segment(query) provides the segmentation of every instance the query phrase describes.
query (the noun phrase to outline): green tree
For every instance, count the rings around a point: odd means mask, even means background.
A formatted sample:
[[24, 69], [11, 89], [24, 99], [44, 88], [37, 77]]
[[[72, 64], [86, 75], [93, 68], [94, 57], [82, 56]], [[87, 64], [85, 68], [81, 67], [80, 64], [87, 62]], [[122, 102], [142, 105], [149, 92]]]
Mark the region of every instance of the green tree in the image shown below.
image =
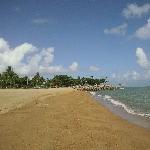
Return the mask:
[[17, 82], [19, 78], [19, 77], [13, 70], [11, 66], [7, 66], [9, 67], [6, 69], [6, 71], [1, 74], [1, 87], [4, 88], [16, 88], [17, 86]]
[[38, 71], [35, 76], [31, 79], [31, 87], [38, 87], [36, 88], [40, 87], [43, 87], [45, 83], [45, 79], [41, 76], [40, 75]]
[[5, 72], [0, 73], [0, 88], [42, 88], [46, 88], [58, 86], [59, 87], [67, 87], [75, 85], [83, 85], [87, 84], [92, 85], [104, 83], [108, 82], [107, 79], [107, 78], [108, 77], [99, 79], [92, 77], [94, 76], [86, 77], [82, 77], [82, 79], [79, 75], [77, 78], [70, 77], [72, 76], [64, 75], [57, 75], [52, 78], [54, 79], [44, 79], [44, 77], [42, 76], [40, 76], [39, 72], [36, 73], [34, 77], [30, 80], [28, 76], [20, 77], [14, 72], [12, 67], [10, 66], [8, 66]]
[[74, 85], [74, 81], [73, 78], [66, 75], [58, 75], [54, 76], [54, 78], [52, 80], [52, 86], [64, 87], [68, 87]]

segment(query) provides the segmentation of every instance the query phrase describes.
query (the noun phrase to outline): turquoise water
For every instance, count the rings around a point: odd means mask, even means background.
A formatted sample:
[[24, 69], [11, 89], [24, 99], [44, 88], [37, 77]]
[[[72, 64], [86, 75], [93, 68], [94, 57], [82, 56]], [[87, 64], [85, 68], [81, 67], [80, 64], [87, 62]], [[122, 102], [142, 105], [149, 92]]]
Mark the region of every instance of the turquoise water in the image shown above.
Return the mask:
[[100, 98], [101, 99], [105, 100], [103, 101], [108, 101], [114, 105], [122, 108], [129, 113], [134, 114], [145, 117], [150, 118], [150, 87], [127, 87], [127, 88], [115, 90], [116, 91], [111, 91], [109, 90], [96, 92], [96, 94], [95, 96]]

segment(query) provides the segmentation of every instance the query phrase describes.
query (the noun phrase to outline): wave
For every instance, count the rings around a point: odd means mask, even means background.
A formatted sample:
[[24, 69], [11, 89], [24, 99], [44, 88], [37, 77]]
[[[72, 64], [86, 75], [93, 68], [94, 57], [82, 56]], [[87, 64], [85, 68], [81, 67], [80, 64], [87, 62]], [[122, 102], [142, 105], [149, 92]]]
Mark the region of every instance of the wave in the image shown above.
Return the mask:
[[107, 95], [101, 96], [103, 95], [98, 95], [96, 96], [103, 98], [101, 99], [106, 100], [110, 102], [114, 105], [118, 107], [120, 107], [124, 109], [124, 110], [130, 114], [135, 115], [136, 115], [144, 117], [150, 118], [150, 114], [148, 113], [142, 113], [134, 112], [136, 111], [132, 109], [128, 107], [128, 106], [121, 102], [113, 99], [111, 96]]

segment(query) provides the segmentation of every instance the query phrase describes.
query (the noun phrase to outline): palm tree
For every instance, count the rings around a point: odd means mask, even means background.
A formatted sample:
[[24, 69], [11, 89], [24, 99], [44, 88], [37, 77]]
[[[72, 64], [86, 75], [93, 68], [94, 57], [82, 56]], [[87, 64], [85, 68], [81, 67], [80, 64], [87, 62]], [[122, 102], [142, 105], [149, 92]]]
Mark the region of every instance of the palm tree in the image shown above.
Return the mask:
[[8, 66], [8, 67], [5, 72], [4, 71], [1, 75], [1, 84], [3, 87], [4, 88], [12, 88], [16, 87], [16, 83], [19, 78], [19, 77], [13, 70], [11, 66]]
[[38, 71], [35, 76], [31, 79], [31, 83], [32, 87], [34, 87], [38, 88], [44, 86], [43, 83], [44, 85], [45, 79], [41, 76], [40, 75]]

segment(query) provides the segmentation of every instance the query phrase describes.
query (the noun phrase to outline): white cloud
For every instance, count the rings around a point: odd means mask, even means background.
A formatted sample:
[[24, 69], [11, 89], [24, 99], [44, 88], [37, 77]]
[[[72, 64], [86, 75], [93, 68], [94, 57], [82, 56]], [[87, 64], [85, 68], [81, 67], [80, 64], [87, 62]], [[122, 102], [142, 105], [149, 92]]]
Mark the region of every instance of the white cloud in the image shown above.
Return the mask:
[[101, 69], [95, 66], [90, 66], [89, 69], [91, 71], [96, 72], [100, 70]]
[[4, 52], [5, 50], [8, 51], [9, 50], [9, 46], [7, 42], [2, 38], [0, 38], [0, 52]]
[[125, 35], [126, 33], [127, 25], [128, 27], [127, 23], [125, 23], [116, 27], [114, 27], [110, 29], [105, 29], [104, 32], [106, 34], [112, 34], [121, 35]]
[[122, 83], [126, 82], [127, 83], [131, 81], [136, 81], [136, 80], [140, 81], [141, 79], [141, 81], [146, 80], [144, 81], [150, 80], [150, 61], [147, 56], [146, 53], [145, 53], [143, 48], [137, 48], [136, 51], [137, 64], [141, 67], [141, 71], [140, 73], [134, 70], [126, 71], [128, 72], [118, 74], [114, 73], [111, 76], [113, 82], [114, 80], [118, 82]]
[[150, 11], [150, 4], [147, 4], [149, 3], [139, 6], [135, 3], [133, 4], [129, 4], [128, 3], [127, 8], [124, 8], [122, 14], [123, 12], [123, 15], [127, 18], [140, 17], [144, 15], [145, 14], [149, 13]]
[[39, 72], [43, 74], [52, 73], [63, 73], [68, 71], [62, 67], [64, 66], [60, 65], [57, 65], [59, 66], [47, 66], [49, 67], [40, 66], [39, 71]]
[[33, 23], [38, 25], [47, 24], [49, 22], [48, 19], [44, 18], [36, 18], [38, 19], [33, 19], [32, 21]]
[[113, 80], [116, 80], [120, 82], [129, 81], [133, 80], [137, 80], [141, 79], [141, 74], [134, 70], [130, 70], [132, 71], [128, 71], [124, 73], [120, 74], [113, 73], [111, 77]]
[[78, 70], [78, 63], [77, 62], [73, 62], [69, 67], [70, 71], [74, 72]]
[[135, 33], [135, 37], [142, 39], [149, 39], [150, 37], [150, 17], [147, 22], [147, 24], [146, 24], [138, 29], [137, 29]]
[[[14, 67], [15, 70], [17, 67], [17, 66], [22, 69], [22, 68], [24, 65], [24, 63], [22, 61], [25, 57], [28, 58], [27, 55], [37, 51], [37, 48], [32, 45], [28, 43], [25, 43], [13, 49], [14, 48], [9, 48], [9, 46], [5, 40], [3, 39], [0, 40], [1, 41], [2, 41], [0, 45], [0, 68], [3, 69], [5, 69], [5, 67], [10, 65]], [[28, 65], [29, 67], [29, 64], [27, 61]], [[1, 71], [3, 70], [0, 70], [0, 72]]]
[[123, 78], [127, 80], [136, 80], [140, 79], [141, 76], [140, 73], [137, 72], [133, 70], [134, 71], [129, 71], [123, 74]]
[[143, 80], [150, 79], [150, 62], [146, 54], [147, 53], [145, 53], [143, 48], [137, 48], [136, 51], [137, 64], [141, 67], [142, 71], [143, 72], [139, 73], [135, 71], [130, 71], [124, 74], [123, 77], [127, 79], [127, 78], [135, 80], [140, 80], [138, 79]]
[[54, 49], [53, 47], [45, 48], [41, 50], [31, 44], [27, 43], [22, 44], [14, 48], [10, 48], [10, 47], [7, 41], [6, 41], [2, 38], [0, 38], [0, 72], [1, 72], [5, 70], [7, 66], [12, 66], [15, 72], [16, 72], [21, 75], [30, 75], [30, 76], [36, 73], [36, 72], [40, 72], [41, 74], [45, 75], [49, 73], [59, 73], [71, 71], [75, 71], [78, 69], [78, 65], [75, 61], [68, 69], [64, 69], [62, 65], [52, 65], [54, 58]]
[[137, 48], [136, 51], [137, 62], [141, 68], [142, 67], [143, 69], [147, 69], [150, 70], [150, 62], [147, 57], [145, 53], [143, 48]]
[[150, 78], [150, 69], [148, 71], [147, 69], [144, 75], [144, 78], [149, 80]]

